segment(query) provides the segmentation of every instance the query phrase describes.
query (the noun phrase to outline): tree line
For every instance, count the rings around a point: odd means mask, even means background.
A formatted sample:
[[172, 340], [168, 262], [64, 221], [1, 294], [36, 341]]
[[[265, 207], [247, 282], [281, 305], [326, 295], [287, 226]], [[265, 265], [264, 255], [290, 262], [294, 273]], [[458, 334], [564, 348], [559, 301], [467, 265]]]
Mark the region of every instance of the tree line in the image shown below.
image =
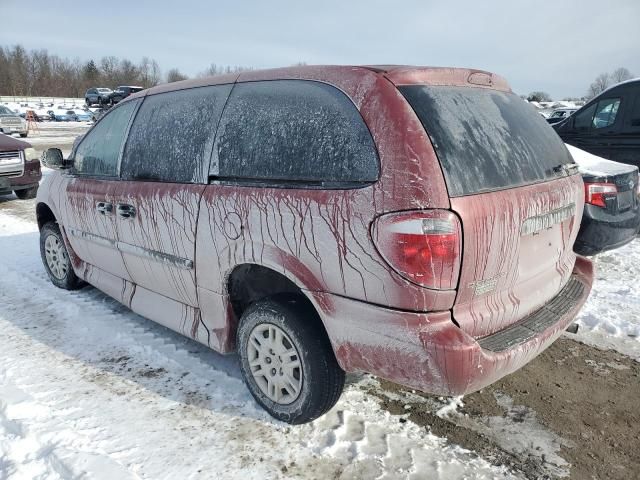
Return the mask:
[[[625, 67], [620, 67], [609, 73], [605, 72], [598, 75], [594, 81], [590, 84], [584, 97], [578, 98], [565, 98], [562, 100], [569, 100], [573, 101], [577, 100], [588, 101], [595, 97], [610, 87], [618, 83], [634, 78], [634, 75]], [[527, 95], [521, 97], [529, 101], [544, 102], [552, 101], [551, 95], [543, 91], [534, 91]]]
[[[23, 96], [83, 97], [87, 89], [93, 87], [103, 87], [114, 88], [119, 85], [136, 85], [146, 88], [162, 83], [183, 80], [189, 77], [175, 68], [170, 68], [164, 75], [157, 60], [145, 56], [137, 63], [125, 58], [106, 56], [98, 60], [90, 60], [71, 59], [52, 54], [45, 49], [27, 51], [22, 45], [4, 47], [0, 45], [0, 95]], [[212, 64], [197, 76], [204, 76], [243, 71], [251, 68], [239, 66], [224, 66]]]

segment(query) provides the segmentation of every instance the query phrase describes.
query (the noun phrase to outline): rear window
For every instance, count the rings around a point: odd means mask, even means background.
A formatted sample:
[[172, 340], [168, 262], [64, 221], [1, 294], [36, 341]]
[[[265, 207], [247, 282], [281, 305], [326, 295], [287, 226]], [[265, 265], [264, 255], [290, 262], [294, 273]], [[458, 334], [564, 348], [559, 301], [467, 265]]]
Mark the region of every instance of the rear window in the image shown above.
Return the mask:
[[465, 87], [412, 85], [399, 88], [418, 116], [431, 140], [442, 167], [451, 197], [460, 196], [520, 186], [552, 179], [557, 176], [553, 167], [573, 162], [561, 139], [542, 117], [533, 108], [514, 94], [487, 89]]

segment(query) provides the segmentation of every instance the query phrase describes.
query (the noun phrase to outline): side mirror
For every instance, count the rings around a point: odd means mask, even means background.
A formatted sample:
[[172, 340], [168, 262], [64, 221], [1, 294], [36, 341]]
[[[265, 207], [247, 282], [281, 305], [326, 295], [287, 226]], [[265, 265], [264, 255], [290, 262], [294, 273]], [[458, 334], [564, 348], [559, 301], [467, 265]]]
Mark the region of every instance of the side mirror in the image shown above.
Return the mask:
[[57, 148], [48, 148], [44, 153], [42, 157], [42, 163], [47, 167], [52, 169], [61, 170], [70, 168], [71, 164], [70, 162], [64, 160], [63, 155], [61, 150]]

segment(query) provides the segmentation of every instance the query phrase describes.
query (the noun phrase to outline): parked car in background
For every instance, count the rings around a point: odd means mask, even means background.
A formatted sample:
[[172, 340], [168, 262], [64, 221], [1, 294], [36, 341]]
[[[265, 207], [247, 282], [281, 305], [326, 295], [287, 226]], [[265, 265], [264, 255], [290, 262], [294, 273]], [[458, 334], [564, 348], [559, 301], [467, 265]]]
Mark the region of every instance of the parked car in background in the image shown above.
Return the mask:
[[0, 134], [0, 195], [5, 195], [13, 191], [19, 199], [26, 199], [35, 198], [41, 176], [40, 162], [36, 152], [28, 142], [21, 141], [4, 134]]
[[77, 117], [74, 111], [72, 110], [62, 108], [58, 108], [52, 111], [53, 120], [58, 121], [77, 121]]
[[547, 123], [554, 124], [566, 119], [572, 114], [578, 110], [577, 108], [558, 108], [552, 112], [550, 116], [546, 118]]
[[73, 111], [76, 117], [76, 121], [93, 121], [94, 117], [94, 113], [88, 110], [79, 109], [75, 109], [71, 111]]
[[640, 77], [613, 86], [596, 97], [567, 119], [552, 126], [565, 142], [602, 158], [636, 166], [640, 166]]
[[85, 95], [85, 102], [87, 106], [98, 105], [103, 105], [109, 103], [110, 96], [112, 92], [112, 89], [102, 87], [88, 89]]
[[579, 233], [574, 248], [575, 252], [584, 255], [593, 255], [622, 246], [635, 238], [640, 228], [640, 212], [638, 167], [611, 161], [595, 156], [571, 145], [567, 146], [583, 177], [585, 197], [585, 207]]
[[[364, 371], [413, 388], [442, 395], [458, 395], [476, 391], [523, 366], [550, 345], [571, 324], [590, 292], [593, 276], [592, 262], [572, 251], [584, 206], [583, 182], [565, 146], [544, 119], [514, 93], [503, 78], [478, 70], [405, 67], [333, 67], [305, 66], [228, 75], [159, 86], [131, 96], [105, 114], [75, 146], [67, 160], [57, 148], [46, 151], [47, 165], [61, 170], [44, 178], [36, 205], [43, 262], [53, 284], [71, 290], [88, 281], [141, 314], [221, 352], [239, 351], [242, 374], [253, 397], [272, 415], [291, 424], [309, 421], [329, 410], [340, 397], [346, 373]], [[459, 135], [469, 129], [478, 135]]]
[[138, 92], [143, 90], [143, 87], [137, 86], [119, 86], [109, 95], [109, 100], [112, 105], [116, 104], [126, 98], [130, 95]]
[[102, 108], [93, 109], [92, 112], [93, 121], [97, 121], [105, 114], [108, 109], [109, 108], [104, 108], [100, 107]]
[[22, 118], [12, 110], [5, 106], [0, 105], [0, 133], [9, 134], [18, 134], [22, 137], [28, 137], [28, 125], [25, 119]]

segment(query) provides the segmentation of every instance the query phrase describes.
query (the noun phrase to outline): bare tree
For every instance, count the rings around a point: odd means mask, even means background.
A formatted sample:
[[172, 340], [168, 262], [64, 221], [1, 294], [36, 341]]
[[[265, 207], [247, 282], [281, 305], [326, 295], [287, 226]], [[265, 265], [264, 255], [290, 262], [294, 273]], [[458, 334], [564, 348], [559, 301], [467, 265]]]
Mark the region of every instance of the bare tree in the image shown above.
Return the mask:
[[618, 67], [611, 75], [611, 80], [613, 84], [619, 83], [633, 78], [633, 74], [625, 67]]
[[183, 74], [176, 68], [171, 68], [167, 73], [167, 83], [171, 83], [188, 79], [188, 76], [187, 76]]
[[611, 76], [607, 73], [601, 73], [591, 84], [588, 90], [587, 95], [589, 99], [593, 98], [608, 88], [611, 83]]
[[542, 91], [533, 91], [527, 96], [527, 100], [531, 102], [531, 101], [540, 102], [545, 102], [552, 101], [552, 99], [550, 95], [546, 92]]

